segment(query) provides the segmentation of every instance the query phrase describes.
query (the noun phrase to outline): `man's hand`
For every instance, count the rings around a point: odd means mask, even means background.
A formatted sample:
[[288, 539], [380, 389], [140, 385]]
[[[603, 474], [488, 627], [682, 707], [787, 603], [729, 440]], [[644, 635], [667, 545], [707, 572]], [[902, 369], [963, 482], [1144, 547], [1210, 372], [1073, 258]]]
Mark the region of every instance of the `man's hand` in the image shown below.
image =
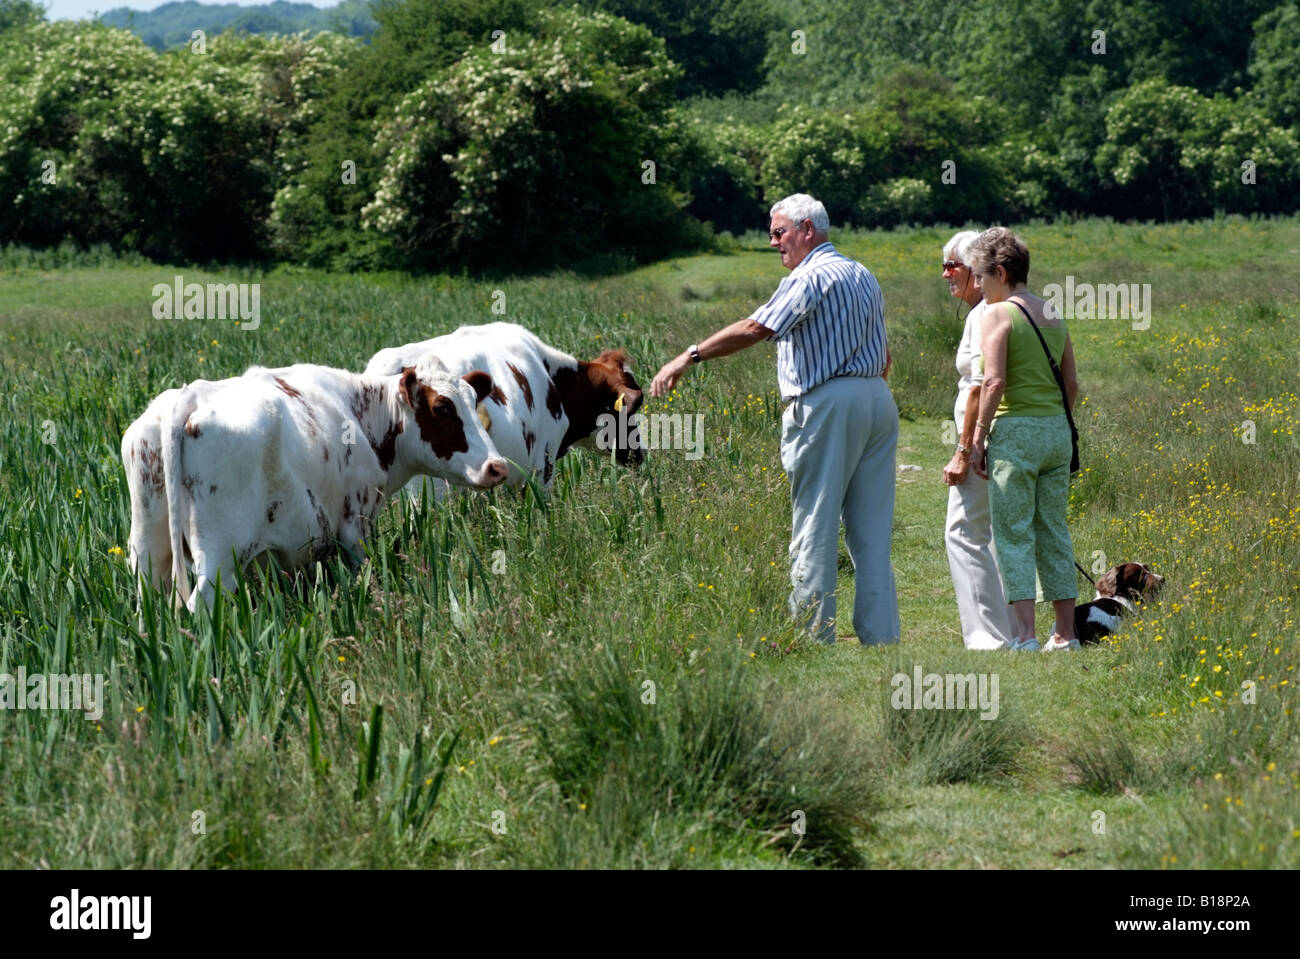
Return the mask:
[[651, 384], [651, 395], [656, 398], [666, 397], [676, 385], [685, 371], [693, 363], [688, 352], [684, 351], [672, 360], [665, 364], [654, 377]]
[[[772, 334], [772, 330], [749, 318], [732, 323], [697, 344], [702, 356], [711, 359], [727, 356], [769, 338]], [[662, 367], [652, 380], [651, 395], [656, 398], [667, 396], [676, 385], [687, 368], [693, 364], [689, 351], [684, 351]]]

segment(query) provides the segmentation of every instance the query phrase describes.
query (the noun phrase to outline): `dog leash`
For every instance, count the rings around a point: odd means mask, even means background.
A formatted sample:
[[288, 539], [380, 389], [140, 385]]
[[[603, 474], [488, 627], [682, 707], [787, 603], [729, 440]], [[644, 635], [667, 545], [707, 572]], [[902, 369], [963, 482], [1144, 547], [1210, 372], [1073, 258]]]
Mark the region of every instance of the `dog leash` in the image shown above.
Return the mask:
[[1076, 560], [1075, 563], [1076, 567], [1094, 587], [1096, 587], [1096, 583], [1084, 568]]

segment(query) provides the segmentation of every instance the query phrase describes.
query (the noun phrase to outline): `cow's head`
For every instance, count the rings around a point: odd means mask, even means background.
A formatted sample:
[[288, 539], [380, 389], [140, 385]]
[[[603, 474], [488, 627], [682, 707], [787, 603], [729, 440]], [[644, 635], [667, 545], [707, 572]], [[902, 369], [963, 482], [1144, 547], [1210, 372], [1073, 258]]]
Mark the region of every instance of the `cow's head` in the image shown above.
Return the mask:
[[[616, 462], [623, 464], [640, 464], [644, 459], [645, 443], [632, 418], [644, 402], [644, 394], [633, 373], [626, 354], [623, 350], [605, 350], [595, 360], [579, 365], [589, 389], [585, 391], [585, 408], [575, 417], [574, 411], [569, 411], [572, 430], [588, 435], [595, 432], [597, 437], [612, 436]], [[602, 425], [613, 422], [618, 427], [611, 431], [601, 430]], [[599, 444], [607, 453], [609, 448], [607, 444]]]
[[459, 377], [454, 376], [437, 357], [431, 355], [423, 358], [413, 367], [407, 366], [400, 372], [399, 402], [410, 408], [415, 429], [404, 431], [411, 472], [431, 475], [457, 485], [490, 488], [504, 482], [509, 468], [488, 435], [478, 407], [494, 387], [490, 375], [483, 371], [474, 371]]

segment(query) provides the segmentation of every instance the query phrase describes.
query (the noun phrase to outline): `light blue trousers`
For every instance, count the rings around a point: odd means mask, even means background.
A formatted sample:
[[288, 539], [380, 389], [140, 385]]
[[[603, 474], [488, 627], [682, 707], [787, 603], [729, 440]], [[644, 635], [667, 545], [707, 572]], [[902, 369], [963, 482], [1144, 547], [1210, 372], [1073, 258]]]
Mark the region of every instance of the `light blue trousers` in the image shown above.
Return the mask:
[[826, 381], [790, 403], [784, 414], [780, 457], [791, 483], [793, 518], [790, 550], [792, 591], [789, 602], [791, 614], [820, 641], [834, 643], [839, 533], [843, 522], [847, 548], [855, 570], [854, 631], [863, 645], [898, 643], [901, 633], [894, 576], [890, 556], [896, 476], [895, 455], [899, 428], [897, 407], [883, 378], [839, 377]]

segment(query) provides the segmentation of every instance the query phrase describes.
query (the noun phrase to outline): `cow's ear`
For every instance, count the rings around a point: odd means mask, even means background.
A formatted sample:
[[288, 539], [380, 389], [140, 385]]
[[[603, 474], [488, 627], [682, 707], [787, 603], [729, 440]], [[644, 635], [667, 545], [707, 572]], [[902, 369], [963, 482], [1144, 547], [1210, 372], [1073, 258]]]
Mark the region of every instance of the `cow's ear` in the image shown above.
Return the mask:
[[461, 377], [475, 390], [477, 402], [483, 402], [489, 395], [493, 388], [493, 382], [490, 374], [482, 370], [474, 370]]
[[407, 367], [402, 370], [400, 383], [401, 389], [401, 396], [412, 409], [416, 409], [419, 395], [419, 382], [414, 367]]

